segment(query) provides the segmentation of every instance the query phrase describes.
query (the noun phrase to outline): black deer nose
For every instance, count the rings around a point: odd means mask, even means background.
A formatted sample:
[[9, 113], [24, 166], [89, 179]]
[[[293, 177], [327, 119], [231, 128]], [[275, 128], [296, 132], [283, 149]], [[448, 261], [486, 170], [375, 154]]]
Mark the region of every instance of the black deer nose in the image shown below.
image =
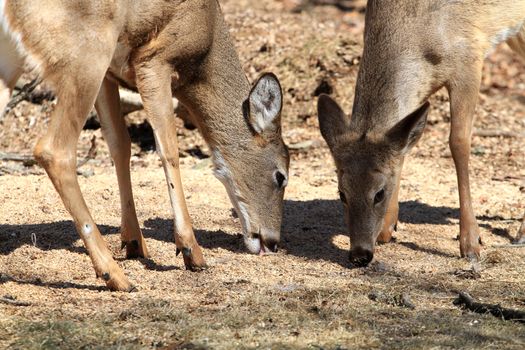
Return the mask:
[[274, 253], [276, 253], [278, 250], [278, 241], [270, 238], [271, 239], [267, 239], [262, 242], [267, 249]]
[[373, 252], [369, 250], [358, 247], [350, 251], [350, 262], [357, 267], [366, 267], [373, 259]]

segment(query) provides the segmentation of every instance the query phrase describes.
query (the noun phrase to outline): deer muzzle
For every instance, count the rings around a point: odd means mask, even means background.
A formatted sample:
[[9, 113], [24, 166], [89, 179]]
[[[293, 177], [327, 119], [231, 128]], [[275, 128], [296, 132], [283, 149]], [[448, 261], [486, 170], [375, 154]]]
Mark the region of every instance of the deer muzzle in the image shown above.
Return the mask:
[[356, 267], [366, 267], [373, 259], [374, 254], [373, 250], [372, 250], [358, 246], [359, 247], [352, 248], [350, 252], [350, 263]]

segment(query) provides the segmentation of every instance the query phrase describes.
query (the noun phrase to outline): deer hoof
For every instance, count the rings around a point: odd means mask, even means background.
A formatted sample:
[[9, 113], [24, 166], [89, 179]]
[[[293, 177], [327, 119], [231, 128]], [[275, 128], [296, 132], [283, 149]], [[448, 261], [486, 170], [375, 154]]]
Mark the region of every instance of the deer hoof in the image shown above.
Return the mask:
[[126, 248], [126, 259], [144, 258], [148, 257], [148, 252], [145, 243], [146, 242], [142, 239], [140, 240], [122, 241], [121, 245], [121, 249]]
[[199, 271], [203, 270], [207, 268], [207, 266], [202, 253], [200, 246], [196, 245], [192, 248], [182, 248], [181, 250], [183, 257], [185, 266], [187, 270], [194, 271]]
[[119, 291], [128, 292], [132, 291], [136, 289], [128, 280], [122, 273], [121, 277], [117, 272], [110, 273], [106, 272], [101, 276], [106, 282], [107, 287], [112, 291]]
[[481, 248], [479, 243], [479, 239], [478, 239], [475, 244], [460, 244], [460, 250], [461, 256], [462, 258], [466, 258], [471, 261], [479, 261], [481, 256]]

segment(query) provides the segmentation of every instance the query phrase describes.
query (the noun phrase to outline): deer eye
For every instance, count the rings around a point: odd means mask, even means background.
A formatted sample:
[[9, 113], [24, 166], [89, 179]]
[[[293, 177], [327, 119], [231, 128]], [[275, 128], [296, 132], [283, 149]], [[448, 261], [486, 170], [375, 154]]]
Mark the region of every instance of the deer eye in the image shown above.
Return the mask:
[[340, 199], [343, 203], [346, 203], [346, 198], [345, 194], [341, 191], [339, 191], [339, 195]]
[[287, 184], [287, 179], [285, 175], [279, 171], [275, 171], [274, 174], [274, 180], [278, 187], [280, 189], [286, 186]]
[[385, 197], [385, 193], [384, 189], [381, 189], [381, 190], [377, 192], [374, 198], [374, 204], [378, 204], [383, 201]]

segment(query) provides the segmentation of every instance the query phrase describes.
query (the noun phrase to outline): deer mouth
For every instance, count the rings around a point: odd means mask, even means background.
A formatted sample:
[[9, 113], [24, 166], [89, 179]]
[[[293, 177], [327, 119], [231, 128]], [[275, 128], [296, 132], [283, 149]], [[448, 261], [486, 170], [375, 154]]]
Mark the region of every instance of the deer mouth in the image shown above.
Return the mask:
[[270, 254], [274, 254], [276, 249], [272, 250], [266, 245], [262, 236], [258, 233], [252, 233], [244, 235], [244, 241], [247, 248], [252, 254], [256, 254], [260, 256]]
[[272, 251], [272, 250], [262, 243], [261, 244], [261, 250], [260, 248], [259, 254], [260, 256], [265, 255], [269, 255], [276, 254], [276, 250]]

